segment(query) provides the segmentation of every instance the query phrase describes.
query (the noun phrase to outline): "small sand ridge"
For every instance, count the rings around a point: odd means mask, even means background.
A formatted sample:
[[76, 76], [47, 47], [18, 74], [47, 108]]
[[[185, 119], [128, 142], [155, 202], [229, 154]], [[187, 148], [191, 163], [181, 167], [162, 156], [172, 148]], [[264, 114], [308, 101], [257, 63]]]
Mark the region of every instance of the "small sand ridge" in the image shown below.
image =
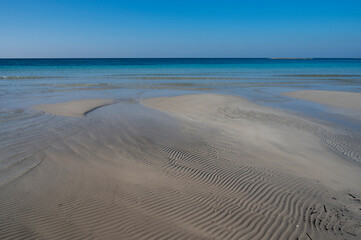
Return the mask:
[[34, 108], [38, 110], [43, 111], [50, 114], [66, 116], [73, 117], [79, 117], [84, 116], [88, 113], [100, 107], [114, 103], [114, 101], [110, 99], [81, 99], [83, 100], [78, 100], [60, 103], [48, 104], [44, 104], [36, 105]]

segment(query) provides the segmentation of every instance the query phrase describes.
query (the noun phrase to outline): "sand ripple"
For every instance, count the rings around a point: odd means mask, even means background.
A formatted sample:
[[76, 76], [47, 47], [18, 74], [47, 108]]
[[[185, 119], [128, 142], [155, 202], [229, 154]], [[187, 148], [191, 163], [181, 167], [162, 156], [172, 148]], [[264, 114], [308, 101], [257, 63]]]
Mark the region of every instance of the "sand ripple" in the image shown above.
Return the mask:
[[[287, 155], [292, 148], [292, 143], [273, 135], [267, 135], [254, 139], [249, 135], [246, 142], [237, 128], [221, 128], [226, 121], [241, 121], [252, 116], [255, 125], [255, 112], [235, 113], [234, 107], [217, 108], [214, 121], [200, 121], [191, 114], [177, 121], [158, 112], [145, 109], [135, 103], [127, 104], [119, 103], [93, 111], [83, 122], [78, 117], [76, 125], [81, 129], [75, 134], [65, 136], [41, 151], [44, 158], [41, 164], [24, 175], [0, 187], [0, 239], [223, 239], [357, 239], [360, 235], [359, 192], [343, 190], [334, 190], [316, 179], [307, 177], [296, 171], [286, 171], [275, 157], [290, 161], [296, 160]], [[322, 142], [314, 144], [314, 139], [310, 137], [311, 145], [326, 156], [334, 156], [322, 147]], [[272, 126], [285, 118], [274, 113], [269, 123], [277, 134], [281, 130]], [[294, 129], [294, 135], [307, 126], [289, 125], [287, 129]], [[229, 119], [230, 113], [238, 116], [239, 120]], [[310, 150], [307, 145], [296, 145], [303, 150]], [[300, 138], [309, 136], [300, 134], [296, 136]], [[254, 125], [247, 125], [255, 132]], [[306, 152], [304, 157], [310, 157]]]

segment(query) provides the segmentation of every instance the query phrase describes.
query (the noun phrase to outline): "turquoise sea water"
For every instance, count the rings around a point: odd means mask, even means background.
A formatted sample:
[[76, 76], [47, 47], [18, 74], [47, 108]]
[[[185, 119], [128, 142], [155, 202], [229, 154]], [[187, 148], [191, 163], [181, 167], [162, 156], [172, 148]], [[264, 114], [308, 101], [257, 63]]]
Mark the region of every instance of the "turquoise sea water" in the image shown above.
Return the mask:
[[13, 60], [0, 59], [0, 106], [9, 105], [25, 100], [30, 101], [44, 97], [59, 97], [63, 96], [75, 98], [90, 94], [99, 96], [104, 95], [116, 97], [132, 97], [135, 93], [151, 94], [172, 94], [178, 91], [216, 91], [241, 95], [251, 98], [264, 98], [268, 94], [260, 95], [260, 92], [265, 91], [270, 93], [284, 91], [304, 89], [319, 89], [361, 91], [360, 85], [361, 81], [361, 59], [208, 59], [31, 59]]

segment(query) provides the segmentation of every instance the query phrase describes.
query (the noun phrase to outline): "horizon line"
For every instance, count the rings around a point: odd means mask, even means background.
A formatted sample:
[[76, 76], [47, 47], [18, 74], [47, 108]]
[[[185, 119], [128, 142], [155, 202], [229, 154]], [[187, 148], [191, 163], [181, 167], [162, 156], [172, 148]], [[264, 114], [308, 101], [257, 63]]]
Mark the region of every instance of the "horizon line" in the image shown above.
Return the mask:
[[302, 60], [323, 59], [361, 59], [361, 57], [26, 57], [20, 58], [16, 57], [12, 58], [12, 57], [8, 58], [6, 57], [4, 58], [0, 57], [0, 60], [36, 60], [57, 59], [261, 59], [282, 60]]

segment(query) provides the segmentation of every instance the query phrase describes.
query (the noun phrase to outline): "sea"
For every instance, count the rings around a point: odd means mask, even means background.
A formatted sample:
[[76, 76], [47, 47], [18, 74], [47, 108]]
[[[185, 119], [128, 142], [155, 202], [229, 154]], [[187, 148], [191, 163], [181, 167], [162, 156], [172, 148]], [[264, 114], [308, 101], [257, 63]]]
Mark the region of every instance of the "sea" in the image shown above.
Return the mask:
[[211, 93], [237, 95], [259, 104], [288, 111], [321, 121], [340, 129], [344, 129], [358, 135], [361, 133], [360, 116], [347, 110], [337, 109], [306, 101], [291, 98], [281, 94], [285, 92], [310, 89], [361, 92], [361, 59], [247, 59], [243, 58], [219, 59], [172, 59], [125, 59], [0, 59], [0, 184], [20, 175], [38, 165], [42, 160], [42, 154], [45, 145], [68, 134], [73, 134], [63, 129], [76, 129], [68, 125], [78, 126], [80, 121], [70, 118], [53, 116], [34, 110], [33, 105], [45, 103], [52, 103], [91, 98], [112, 98], [118, 102], [131, 100], [136, 102], [143, 98], [202, 93]]

